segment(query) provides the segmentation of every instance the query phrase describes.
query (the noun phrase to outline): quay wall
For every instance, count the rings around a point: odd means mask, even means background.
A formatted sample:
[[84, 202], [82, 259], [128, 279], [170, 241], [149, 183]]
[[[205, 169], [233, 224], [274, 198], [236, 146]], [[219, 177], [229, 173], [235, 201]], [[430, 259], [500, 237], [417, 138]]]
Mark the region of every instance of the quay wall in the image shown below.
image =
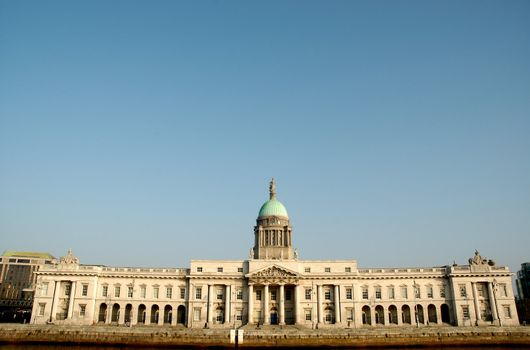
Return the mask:
[[[244, 328], [244, 339], [240, 347], [264, 347], [268, 346], [289, 347], [389, 347], [474, 345], [503, 345], [530, 346], [530, 327], [440, 327], [400, 328], [384, 327], [376, 329], [322, 329], [314, 330], [294, 327]], [[232, 348], [228, 329], [192, 329], [169, 327], [153, 327], [145, 326], [139, 327], [97, 326], [77, 326], [0, 324], [0, 344], [58, 344], [148, 346], [154, 347], [185, 346], [208, 347], [212, 346]]]

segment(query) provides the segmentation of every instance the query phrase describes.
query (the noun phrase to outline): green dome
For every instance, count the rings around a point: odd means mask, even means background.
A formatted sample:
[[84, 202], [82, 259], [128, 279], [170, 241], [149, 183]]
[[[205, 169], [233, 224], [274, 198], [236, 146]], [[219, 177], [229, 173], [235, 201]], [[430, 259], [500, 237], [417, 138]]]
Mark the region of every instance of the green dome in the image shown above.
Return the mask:
[[262, 205], [258, 215], [258, 219], [263, 217], [272, 216], [276, 216], [281, 217], [288, 218], [288, 214], [286, 209], [282, 203], [278, 201], [275, 197], [273, 197]]

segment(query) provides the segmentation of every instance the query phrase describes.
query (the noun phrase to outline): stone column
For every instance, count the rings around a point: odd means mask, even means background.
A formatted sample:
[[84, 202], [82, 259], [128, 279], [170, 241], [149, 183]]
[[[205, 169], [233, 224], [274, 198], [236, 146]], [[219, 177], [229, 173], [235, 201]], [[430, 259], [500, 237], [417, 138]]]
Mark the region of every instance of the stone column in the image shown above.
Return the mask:
[[150, 325], [151, 323], [151, 309], [152, 305], [144, 304], [146, 306], [145, 311], [145, 325]]
[[74, 302], [76, 290], [76, 281], [72, 281], [74, 282], [71, 282], [71, 289], [69, 299], [69, 303], [67, 317], [69, 319], [71, 319], [73, 315]]
[[498, 317], [496, 303], [493, 286], [492, 282], [488, 282], [488, 291], [490, 302], [490, 307], [492, 315], [492, 317], [494, 322], [498, 320]]
[[270, 324], [270, 319], [269, 300], [269, 285], [267, 284], [265, 284], [264, 289], [264, 297], [263, 295], [264, 300], [263, 304], [264, 312], [264, 324], [266, 325]]
[[475, 314], [476, 324], [477, 326], [480, 320], [480, 310], [478, 298], [478, 295], [476, 287], [476, 282], [471, 282], [472, 288], [473, 298]]
[[300, 322], [300, 294], [299, 296], [300, 287], [299, 285], [295, 285], [294, 290], [294, 304], [293, 302], [294, 309], [294, 313], [295, 321], [294, 319], [295, 324], [299, 324]]
[[388, 307], [386, 310], [383, 306], [383, 310], [384, 324], [385, 326], [390, 324], [390, 317]]
[[188, 301], [186, 310], [187, 315], [186, 320], [187, 318], [186, 327], [188, 328], [195, 327], [193, 319], [194, 301], [196, 293], [196, 288], [190, 281], [187, 290], [187, 301]]
[[335, 323], [341, 323], [340, 302], [339, 289], [339, 285], [335, 285], [334, 288], [334, 298], [335, 318]]
[[249, 324], [253, 324], [254, 323], [253, 314], [253, 303], [254, 299], [253, 294], [253, 284], [249, 284], [248, 289], [248, 306], [247, 304], [248, 312], [248, 319], [247, 323]]
[[50, 317], [50, 321], [54, 321], [56, 319], [57, 305], [58, 304], [60, 281], [55, 281], [54, 290], [53, 294], [51, 312]]
[[130, 324], [132, 325], [136, 325], [137, 323], [138, 318], [138, 314], [135, 313], [138, 312], [138, 307], [135, 308], [134, 304], [132, 304], [132, 306], [130, 314]]
[[285, 325], [285, 299], [284, 301], [285, 295], [285, 288], [284, 284], [280, 284], [280, 292], [279, 299], [280, 297], [279, 304], [279, 324], [281, 325]]
[[164, 325], [165, 317], [165, 307], [163, 304], [159, 306], [158, 315], [158, 325]]
[[122, 305], [120, 305], [118, 321], [118, 324], [124, 324], [125, 322], [125, 308], [122, 309]]
[[323, 314], [322, 303], [323, 295], [322, 285], [318, 285], [317, 288], [317, 305], [318, 319], [317, 317], [318, 323], [323, 323]]
[[229, 325], [230, 321], [231, 301], [231, 289], [230, 285], [227, 284], [225, 287], [225, 310], [224, 323]]
[[207, 320], [209, 326], [212, 323], [213, 319], [213, 309], [212, 311], [213, 305], [213, 285], [209, 284], [208, 287], [208, 295], [207, 314]]

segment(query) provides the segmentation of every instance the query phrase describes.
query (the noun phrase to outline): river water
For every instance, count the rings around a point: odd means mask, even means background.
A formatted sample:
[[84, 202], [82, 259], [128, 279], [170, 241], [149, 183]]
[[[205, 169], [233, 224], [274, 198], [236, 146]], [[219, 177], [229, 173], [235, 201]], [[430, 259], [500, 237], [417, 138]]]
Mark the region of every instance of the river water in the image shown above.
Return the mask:
[[[0, 350], [119, 350], [163, 350], [165, 347], [141, 347], [119, 346], [97, 346], [85, 345], [81, 346], [75, 345], [0, 345]], [[475, 349], [486, 350], [504, 350], [513, 349], [515, 346], [482, 346], [476, 347], [449, 346], [445, 347], [427, 347], [423, 349], [432, 350], [471, 350]], [[169, 347], [165, 349], [199, 349], [196, 347], [184, 347], [181, 346], [177, 347]], [[371, 347], [366, 349], [374, 350], [381, 349], [391, 350], [392, 348], [387, 347], [383, 348], [377, 348]], [[344, 350], [349, 348], [344, 347], [336, 348], [330, 347], [326, 347], [327, 350], [339, 349]], [[204, 349], [227, 349], [222, 347], [204, 347]], [[308, 350], [307, 346], [298, 348]], [[355, 347], [356, 350], [361, 350], [363, 348]], [[518, 349], [525, 349], [528, 347], [521, 347]], [[295, 349], [297, 348], [290, 347], [288, 349]], [[408, 349], [406, 348], [395, 348], [398, 349]]]

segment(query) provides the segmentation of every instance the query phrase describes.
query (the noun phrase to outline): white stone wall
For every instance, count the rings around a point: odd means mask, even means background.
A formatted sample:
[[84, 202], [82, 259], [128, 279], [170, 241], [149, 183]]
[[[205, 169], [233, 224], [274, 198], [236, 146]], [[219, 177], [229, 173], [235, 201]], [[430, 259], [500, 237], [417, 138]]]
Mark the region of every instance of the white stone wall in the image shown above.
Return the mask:
[[[301, 324], [310, 327], [369, 327], [379, 325], [405, 326], [440, 325], [444, 322], [460, 326], [478, 325], [517, 325], [517, 319], [510, 273], [507, 268], [485, 266], [478, 270], [468, 266], [428, 268], [404, 268], [358, 269], [356, 260], [258, 260], [191, 260], [190, 269], [117, 268], [71, 264], [60, 264], [43, 267], [37, 274], [37, 287], [32, 318], [32, 323], [58, 323], [91, 324], [99, 322], [136, 325], [140, 323], [161, 325], [165, 323], [176, 326], [180, 323], [189, 327], [231, 327], [248, 323], [251, 312], [251, 321], [265, 323], [272, 321]], [[467, 294], [463, 297], [460, 292], [460, 286], [465, 286]], [[61, 318], [56, 315], [62, 309], [66, 310]], [[467, 305], [468, 317], [464, 317], [463, 310]], [[66, 295], [66, 288], [70, 288], [70, 295]], [[261, 293], [261, 300], [257, 300], [257, 293]], [[419, 287], [419, 296], [414, 292]], [[401, 294], [404, 287], [407, 295]]]

